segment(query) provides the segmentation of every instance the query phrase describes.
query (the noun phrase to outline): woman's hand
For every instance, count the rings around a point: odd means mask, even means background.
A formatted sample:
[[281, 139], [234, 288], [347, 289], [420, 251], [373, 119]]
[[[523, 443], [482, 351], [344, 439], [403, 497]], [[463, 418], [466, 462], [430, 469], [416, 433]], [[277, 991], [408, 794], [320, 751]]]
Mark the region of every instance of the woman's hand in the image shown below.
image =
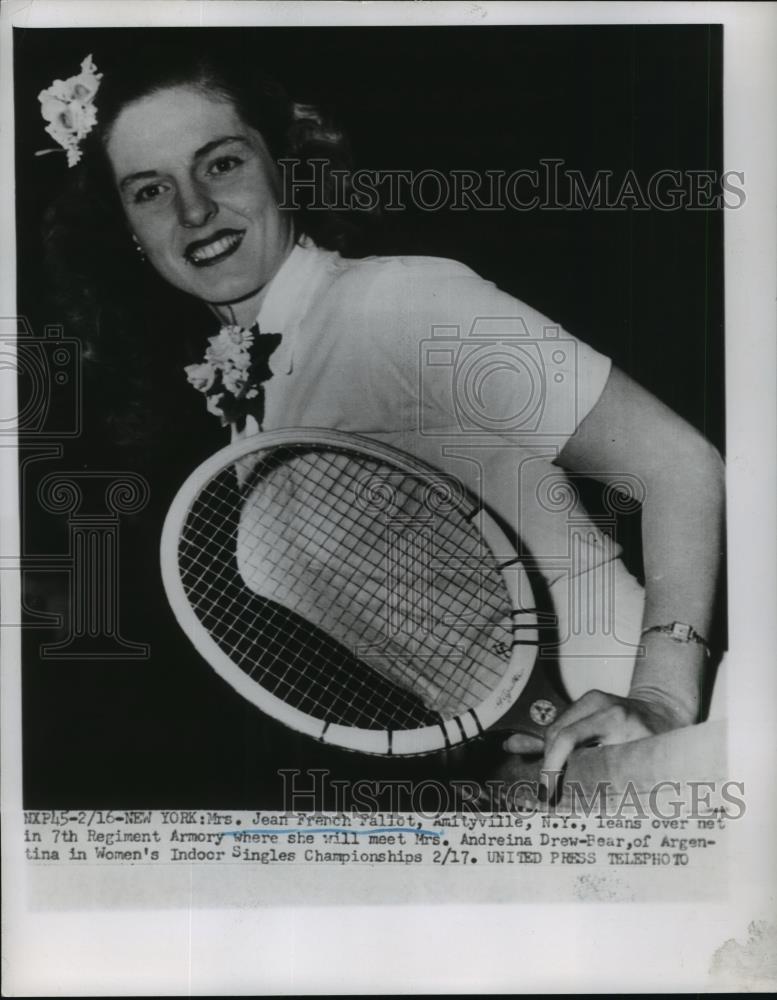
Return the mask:
[[546, 788], [539, 797], [551, 802], [556, 795], [558, 778], [570, 755], [576, 748], [590, 744], [606, 745], [630, 742], [671, 730], [677, 726], [677, 721], [668, 710], [650, 702], [632, 697], [620, 697], [592, 689], [575, 702], [548, 727], [544, 739], [524, 734], [514, 734], [503, 744], [506, 751], [519, 754], [535, 754], [545, 752], [540, 771], [540, 786]]

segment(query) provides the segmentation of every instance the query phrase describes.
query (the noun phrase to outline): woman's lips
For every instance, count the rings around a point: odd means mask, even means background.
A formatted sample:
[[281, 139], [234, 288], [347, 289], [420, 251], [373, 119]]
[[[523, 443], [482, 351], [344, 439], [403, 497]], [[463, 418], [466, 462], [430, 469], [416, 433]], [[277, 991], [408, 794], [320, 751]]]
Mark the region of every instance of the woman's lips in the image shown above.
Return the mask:
[[230, 256], [238, 249], [245, 235], [245, 231], [220, 231], [207, 240], [194, 241], [186, 249], [184, 256], [188, 263], [195, 267], [205, 267], [212, 266]]

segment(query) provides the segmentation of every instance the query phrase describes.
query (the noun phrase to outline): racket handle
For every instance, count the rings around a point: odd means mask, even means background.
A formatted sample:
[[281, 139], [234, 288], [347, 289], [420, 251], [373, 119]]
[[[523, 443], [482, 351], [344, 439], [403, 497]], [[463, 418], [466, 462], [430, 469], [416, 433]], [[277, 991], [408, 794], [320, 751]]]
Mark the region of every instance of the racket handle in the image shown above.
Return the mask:
[[[482, 784], [490, 778], [499, 778], [504, 762], [510, 759], [512, 763], [511, 780], [516, 780], [515, 767], [521, 756], [505, 753], [503, 746], [506, 736], [517, 732], [524, 733], [544, 739], [547, 727], [571, 702], [557, 690], [550, 678], [553, 671], [553, 666], [535, 665], [526, 686], [517, 700], [500, 719], [487, 729], [481, 738], [447, 751], [443, 754], [448, 776], [460, 779], [474, 780]], [[528, 772], [536, 781], [537, 775], [528, 764]]]
[[544, 739], [547, 728], [570, 704], [570, 700], [554, 686], [549, 677], [550, 669], [537, 664], [534, 668], [528, 682], [518, 698], [502, 717], [490, 727], [490, 731], [524, 733]]

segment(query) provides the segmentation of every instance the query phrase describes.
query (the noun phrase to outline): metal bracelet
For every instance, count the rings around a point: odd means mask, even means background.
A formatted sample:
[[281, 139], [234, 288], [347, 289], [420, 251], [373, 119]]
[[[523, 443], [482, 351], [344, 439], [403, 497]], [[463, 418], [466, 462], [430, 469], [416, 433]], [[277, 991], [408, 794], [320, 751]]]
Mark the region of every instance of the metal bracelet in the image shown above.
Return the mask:
[[708, 657], [712, 656], [711, 655], [710, 647], [705, 638], [690, 625], [676, 621], [669, 624], [649, 626], [642, 630], [640, 637], [653, 633], [664, 635], [676, 642], [684, 644], [692, 642], [703, 646]]

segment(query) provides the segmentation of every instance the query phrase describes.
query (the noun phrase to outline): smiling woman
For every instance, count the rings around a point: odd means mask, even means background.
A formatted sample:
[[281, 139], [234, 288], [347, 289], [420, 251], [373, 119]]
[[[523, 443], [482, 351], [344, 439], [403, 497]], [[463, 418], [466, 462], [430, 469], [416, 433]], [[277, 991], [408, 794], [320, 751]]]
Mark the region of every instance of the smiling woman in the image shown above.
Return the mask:
[[192, 86], [171, 88], [136, 101], [124, 109], [107, 132], [105, 144], [126, 216], [136, 241], [158, 273], [173, 286], [217, 308], [223, 320], [250, 325], [257, 314], [263, 290], [291, 251], [294, 227], [289, 213], [279, 208], [281, 185], [277, 168], [260, 133], [242, 121], [234, 106], [225, 99], [213, 98]]
[[[46, 254], [58, 300], [71, 327], [81, 334], [92, 363], [90, 372], [113, 382], [104, 410], [116, 441], [138, 444], [156, 439], [167, 422], [161, 380], [171, 377], [158, 344], [160, 331], [176, 325], [175, 368], [201, 353], [203, 326], [178, 293], [208, 304], [222, 322], [250, 325], [257, 314], [263, 290], [300, 239], [308, 236], [317, 246], [342, 252], [358, 252], [370, 213], [336, 210], [328, 174], [321, 178], [316, 192], [324, 207], [311, 208], [313, 160], [322, 157], [343, 174], [351, 164], [347, 142], [328, 117], [311, 105], [294, 102], [279, 85], [229, 56], [205, 57], [189, 44], [168, 41], [147, 44], [138, 60], [111, 61], [111, 72], [101, 74], [95, 127], [82, 137], [64, 192], [53, 203], [44, 221]], [[294, 210], [282, 209], [282, 183], [277, 163], [283, 156], [295, 159], [297, 185]]]

